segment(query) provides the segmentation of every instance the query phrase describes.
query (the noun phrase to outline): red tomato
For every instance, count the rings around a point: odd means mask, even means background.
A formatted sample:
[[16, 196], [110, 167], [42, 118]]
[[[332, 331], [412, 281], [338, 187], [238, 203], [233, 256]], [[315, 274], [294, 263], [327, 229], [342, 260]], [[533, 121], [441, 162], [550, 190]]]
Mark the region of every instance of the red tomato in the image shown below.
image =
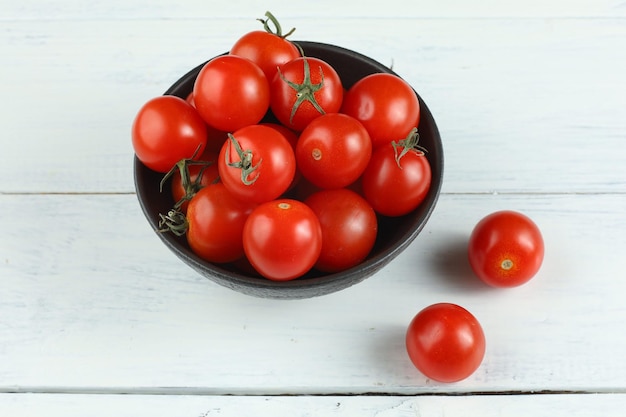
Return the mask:
[[132, 143], [137, 158], [146, 166], [155, 171], [165, 173], [174, 167], [180, 160], [190, 158], [195, 154], [200, 155], [206, 146], [207, 138], [207, 129], [205, 123], [196, 110], [183, 99], [175, 96], [168, 95], [154, 98], [145, 103], [139, 111], [134, 120], [132, 127]]
[[371, 141], [368, 133], [361, 123], [352, 117], [339, 113], [329, 113], [315, 119], [302, 131], [296, 147], [296, 158], [299, 170], [305, 178], [315, 185], [322, 188], [341, 188], [350, 185], [359, 178], [369, 163], [372, 151]]
[[200, 71], [194, 84], [193, 95], [196, 108], [204, 120], [212, 127], [229, 133], [245, 126], [258, 123], [265, 115], [269, 107], [269, 84], [262, 70], [249, 59], [234, 55], [224, 55], [214, 58], [206, 63]]
[[321, 59], [310, 57], [300, 57], [288, 62], [280, 67], [270, 84], [271, 94], [270, 108], [280, 123], [296, 131], [301, 131], [314, 119], [326, 113], [334, 113], [340, 110], [343, 97], [343, 88], [339, 75], [331, 65]]
[[259, 124], [270, 127], [276, 130], [282, 134], [288, 141], [292, 147], [295, 152], [296, 145], [298, 141], [299, 135], [294, 131], [281, 124], [269, 122], [264, 122]]
[[190, 248], [200, 257], [210, 262], [219, 263], [232, 262], [244, 256], [243, 243], [243, 229], [247, 218], [254, 208], [253, 204], [234, 198], [227, 190], [222, 183], [214, 183], [203, 188], [190, 200], [186, 216], [188, 224], [186, 235]]
[[[227, 137], [227, 132], [222, 131], [215, 128], [211, 126], [207, 125], [207, 144], [206, 151], [214, 151], [218, 153], [222, 145]], [[195, 108], [195, 103], [193, 91], [187, 96], [186, 100], [189, 104]]]
[[409, 357], [418, 370], [427, 377], [437, 381], [446, 383], [459, 381], [468, 377], [478, 369], [484, 357], [486, 343], [484, 333], [477, 319], [465, 309], [455, 304], [445, 303], [438, 303], [425, 308], [414, 317], [408, 328], [406, 336], [406, 346]]
[[292, 280], [303, 275], [311, 269], [317, 260], [321, 251], [322, 241], [322, 233], [320, 224], [314, 212], [306, 205], [300, 201], [289, 199], [278, 199], [258, 205], [247, 219], [243, 233], [243, 243], [246, 256], [255, 269], [263, 276], [271, 280], [282, 281]]
[[319, 219], [322, 230], [322, 247], [320, 255], [315, 265], [316, 269], [326, 272], [337, 272], [347, 269], [360, 263], [367, 257], [374, 245], [376, 239], [378, 227], [376, 214], [367, 201], [352, 190], [341, 188], [343, 189], [323, 190], [308, 197], [305, 202], [313, 211]]
[[[187, 210], [188, 202], [200, 189], [217, 181], [219, 177], [217, 165], [217, 154], [206, 152], [200, 157], [201, 163], [196, 164], [187, 162], [182, 169], [187, 169], [188, 178], [184, 184], [180, 169], [175, 170], [172, 175], [171, 187], [173, 200], [177, 203], [181, 202], [179, 209], [185, 214]], [[202, 173], [201, 177], [198, 180], [199, 173]]]
[[[264, 72], [269, 82], [273, 79], [277, 72], [278, 67], [296, 58], [300, 57], [300, 53], [297, 47], [292, 43], [286, 39], [295, 29], [290, 30], [287, 34], [282, 34], [282, 29], [278, 21], [270, 12], [266, 12], [266, 20], [259, 19], [264, 25], [266, 31], [253, 31], [245, 34], [237, 40], [230, 50], [230, 54], [241, 56], [249, 59], [257, 64]], [[271, 22], [275, 28], [269, 27]]]
[[[295, 154], [296, 147], [299, 137], [298, 133], [278, 123], [266, 122], [268, 123], [261, 123], [261, 125], [267, 126], [273, 128], [281, 133], [287, 140], [290, 144]], [[294, 177], [291, 184], [288, 188], [289, 191], [294, 188], [300, 181], [302, 177], [301, 173], [296, 162], [296, 168], [295, 172]]]
[[382, 215], [395, 217], [407, 214], [419, 206], [426, 196], [431, 185], [432, 175], [430, 165], [423, 151], [414, 147], [417, 136], [409, 136], [406, 143], [402, 141], [398, 144], [387, 144], [375, 150], [368, 165], [363, 174], [362, 181], [363, 192], [365, 197], [375, 210]]
[[277, 67], [301, 56], [295, 45], [287, 40], [274, 34], [262, 31], [253, 31], [242, 36], [233, 46], [230, 51], [230, 54], [247, 58], [256, 63], [264, 73], [269, 82], [273, 79], [277, 72]]
[[419, 125], [420, 115], [420, 107], [418, 98], [411, 86], [398, 76], [386, 73], [376, 73], [365, 77], [356, 82], [348, 91], [344, 98], [341, 111], [361, 121], [370, 134], [374, 148], [406, 137], [413, 128]]
[[256, 203], [260, 203], [272, 200], [283, 194], [291, 184], [294, 178], [296, 166], [293, 149], [286, 138], [274, 128], [262, 125], [251, 125], [235, 131], [222, 147], [218, 160], [218, 169], [221, 180], [229, 191], [238, 198]]
[[536, 224], [528, 217], [523, 214], [513, 211], [505, 210], [492, 213], [481, 220], [474, 228], [469, 239], [468, 250], [469, 260], [472, 268], [476, 275], [486, 283], [495, 287], [515, 287], [525, 283], [535, 276], [541, 266], [544, 256], [544, 242], [540, 231]]

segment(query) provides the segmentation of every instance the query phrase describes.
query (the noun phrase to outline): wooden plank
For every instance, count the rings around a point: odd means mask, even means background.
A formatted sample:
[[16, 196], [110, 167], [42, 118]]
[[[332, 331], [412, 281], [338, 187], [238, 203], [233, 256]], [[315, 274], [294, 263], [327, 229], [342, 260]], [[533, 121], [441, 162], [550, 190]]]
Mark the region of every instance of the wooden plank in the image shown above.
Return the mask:
[[[625, 92], [626, 55], [615, 52], [626, 49], [626, 27], [620, 19], [508, 19], [483, 20], [358, 19], [347, 21], [305, 20], [298, 37], [343, 45], [391, 65], [417, 89], [433, 111], [443, 137], [446, 161], [444, 192], [626, 192], [626, 153], [614, 151], [621, 148], [626, 130], [626, 98]], [[0, 32], [0, 55], [11, 57], [11, 65], [0, 66], [0, 79], [9, 80], [2, 88], [9, 98], [0, 104], [3, 121], [3, 134], [0, 138], [0, 192], [133, 192], [130, 126], [139, 107], [148, 99], [163, 92], [170, 84], [189, 69], [228, 48], [237, 34], [251, 29], [254, 25], [236, 20], [172, 20], [62, 21], [7, 21]]]
[[626, 394], [531, 395], [473, 396], [449, 397], [442, 396], [406, 397], [383, 396], [349, 397], [246, 397], [127, 395], [0, 394], [0, 411], [13, 417], [29, 417], [35, 415], [43, 415], [51, 417], [105, 416], [128, 417], [208, 417], [212, 416], [237, 417], [244, 415], [254, 415], [260, 417], [302, 417], [314, 415], [329, 415], [347, 417], [384, 417], [409, 416], [432, 417], [456, 416], [477, 417], [505, 417], [518, 416], [551, 417], [556, 414], [574, 417], [622, 417], [626, 399]]
[[[315, 299], [285, 302], [258, 299], [232, 292], [198, 276], [169, 253], [146, 224], [134, 195], [1, 195], [0, 240], [0, 390], [95, 389], [195, 389], [205, 394], [342, 394], [372, 392], [396, 394], [554, 390], [625, 391], [626, 363], [614, 356], [626, 348], [626, 335], [621, 330], [626, 319], [623, 295], [626, 290], [620, 265], [613, 256], [626, 250], [624, 238], [626, 194], [612, 195], [443, 195], [428, 226], [408, 249], [379, 274], [348, 290]], [[428, 304], [442, 301], [456, 302], [471, 310], [485, 326], [489, 349], [482, 367], [470, 378], [458, 384], [440, 385], [426, 379], [410, 365], [404, 349], [404, 332], [412, 316]], [[548, 252], [540, 274], [526, 286], [508, 291], [489, 290], [470, 275], [465, 256], [465, 242], [474, 224], [485, 214], [503, 207], [527, 212], [542, 228]]]
[[514, 17], [609, 17], [624, 16], [626, 12], [623, 2], [611, 0], [576, 0], [565, 3], [557, 1], [528, 0], [522, 3], [510, 0], [504, 1], [484, 0], [470, 4], [461, 0], [424, 1], [390, 0], [381, 8], [379, 3], [360, 2], [357, 7], [354, 2], [335, 2], [328, 0], [320, 0], [314, 3], [287, 3], [276, 0], [266, 0], [261, 7], [257, 3], [252, 8], [249, 1], [237, 0], [210, 4], [197, 0], [192, 0], [174, 4], [165, 0], [157, 0], [152, 2], [140, 1], [130, 4], [121, 0], [108, 1], [88, 6], [80, 1], [66, 1], [50, 0], [46, 1], [26, 0], [4, 5], [2, 19], [79, 19], [83, 20], [100, 19], [140, 19], [151, 18], [174, 19], [225, 18], [252, 19], [263, 16], [264, 10], [271, 10], [279, 17], [283, 16], [301, 19], [316, 17], [327, 18], [331, 15], [346, 20], [365, 17], [475, 18]]

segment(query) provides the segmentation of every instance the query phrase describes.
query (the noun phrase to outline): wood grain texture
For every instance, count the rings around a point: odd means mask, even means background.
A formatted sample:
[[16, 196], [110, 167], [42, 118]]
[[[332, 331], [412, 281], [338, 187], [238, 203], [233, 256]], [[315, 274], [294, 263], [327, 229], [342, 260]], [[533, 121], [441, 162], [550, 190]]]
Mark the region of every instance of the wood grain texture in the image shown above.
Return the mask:
[[357, 396], [353, 397], [232, 397], [216, 396], [84, 395], [0, 394], [0, 409], [13, 417], [30, 417], [34, 415], [73, 417], [88, 415], [95, 417], [172, 417], [238, 417], [251, 414], [260, 417], [307, 417], [314, 415], [349, 417], [396, 417], [401, 416], [432, 417], [458, 416], [475, 417], [515, 417], [519, 416], [550, 417], [557, 415], [566, 415], [570, 417], [622, 417], [626, 399], [625, 394], [581, 395], [514, 395], [492, 396], [432, 397]]
[[225, 17], [243, 19], [248, 19], [248, 15], [261, 18], [265, 10], [270, 10], [280, 17], [296, 18], [300, 20], [335, 17], [347, 20], [369, 17], [380, 18], [415, 17], [438, 18], [492, 18], [513, 17], [517, 18], [538, 17], [576, 18], [599, 17], [622, 17], [626, 15], [626, 7], [621, 0], [573, 0], [566, 3], [558, 0], [528, 0], [522, 3], [512, 0], [501, 1], [493, 0], [484, 0], [470, 4], [461, 0], [441, 0], [436, 2], [423, 0], [391, 0], [386, 2], [383, 7], [378, 3], [370, 3], [338, 2], [330, 0], [320, 0], [315, 3], [287, 3], [276, 0], [267, 0], [261, 5], [245, 0], [233, 0], [228, 2], [210, 3], [199, 0], [191, 0], [175, 3], [164, 0], [157, 0], [149, 3], [150, 7], [140, 2], [129, 3], [122, 0], [115, 0], [87, 5], [77, 0], [24, 0], [4, 5], [3, 18], [9, 20], [35, 19], [39, 20], [62, 19], [91, 20], [102, 19], [220, 19]]
[[[15, 387], [121, 390], [146, 389], [195, 389], [207, 394], [340, 394], [373, 392], [410, 394], [434, 392], [568, 390], [600, 392], [625, 390], [626, 363], [614, 355], [626, 348], [626, 334], [620, 330], [626, 319], [626, 307], [622, 301], [624, 285], [610, 253], [623, 252], [626, 195], [519, 196], [515, 195], [444, 195], [425, 230], [407, 250], [378, 274], [352, 288], [321, 298], [288, 302], [258, 299], [232, 292], [196, 275], [167, 251], [149, 229], [132, 196], [2, 196], [2, 208], [21, 216], [0, 219], [3, 234], [0, 269], [3, 284], [2, 329], [0, 336], [0, 389]], [[440, 385], [426, 379], [411, 366], [404, 349], [404, 333], [411, 317], [428, 304], [442, 301], [456, 302], [472, 311], [484, 325], [489, 349], [482, 367], [470, 379], [454, 385]], [[548, 253], [540, 274], [527, 285], [508, 291], [489, 290], [472, 276], [467, 264], [465, 246], [471, 226], [487, 213], [502, 208], [515, 208], [533, 217], [544, 233]], [[581, 216], [594, 221], [581, 222]]]
[[[626, 55], [616, 52], [626, 49], [626, 28], [621, 18], [573, 19], [534, 18], [530, 19], [455, 19], [365, 18], [343, 25], [341, 19], [328, 20], [308, 18], [300, 26], [298, 37], [346, 46], [393, 67], [421, 94], [433, 113], [441, 131], [446, 153], [446, 179], [443, 192], [626, 192], [626, 153], [614, 151], [623, 145], [626, 129]], [[207, 59], [229, 49], [236, 34], [257, 27], [252, 19], [188, 20], [122, 20], [5, 21], [0, 36], [0, 54], [11, 57], [11, 64], [0, 67], [0, 79], [7, 80], [4, 91], [11, 99], [3, 112], [2, 152], [0, 156], [0, 192], [133, 192], [130, 132], [133, 116], [146, 100], [161, 93], [188, 70]]]

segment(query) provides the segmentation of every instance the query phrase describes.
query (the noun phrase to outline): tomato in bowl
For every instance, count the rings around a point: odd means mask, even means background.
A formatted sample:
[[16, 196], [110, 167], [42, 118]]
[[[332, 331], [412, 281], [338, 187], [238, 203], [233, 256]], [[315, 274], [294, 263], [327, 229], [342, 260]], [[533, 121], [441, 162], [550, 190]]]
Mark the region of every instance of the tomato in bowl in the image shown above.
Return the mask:
[[[430, 184], [417, 208], [405, 214], [389, 216], [377, 213], [378, 230], [372, 249], [366, 257], [357, 265], [335, 272], [326, 272], [313, 268], [295, 279], [285, 280], [272, 280], [259, 275], [250, 265], [240, 262], [217, 263], [209, 262], [193, 251], [185, 238], [171, 233], [157, 233], [162, 242], [183, 262], [197, 272], [220, 285], [251, 296], [275, 299], [301, 299], [325, 295], [345, 289], [360, 282], [378, 272], [409, 246], [425, 226], [437, 203], [443, 179], [443, 148], [439, 131], [432, 114], [423, 99], [413, 90], [419, 102], [420, 114], [418, 127], [420, 149], [424, 149], [431, 173]], [[306, 41], [293, 41], [302, 48], [305, 56], [320, 59], [330, 64], [337, 72], [346, 91], [358, 81], [371, 74], [395, 74], [391, 69], [376, 61], [357, 52], [333, 45]], [[171, 194], [160, 190], [163, 173], [152, 170], [135, 157], [134, 164], [134, 179], [138, 199], [143, 212], [152, 228], [156, 231], [160, 228], [160, 215], [169, 211], [174, 203]], [[172, 85], [164, 94], [187, 99], [193, 91], [195, 82], [206, 61], [191, 70]], [[269, 110], [263, 122], [276, 123]], [[170, 179], [162, 186], [165, 190], [169, 185]]]

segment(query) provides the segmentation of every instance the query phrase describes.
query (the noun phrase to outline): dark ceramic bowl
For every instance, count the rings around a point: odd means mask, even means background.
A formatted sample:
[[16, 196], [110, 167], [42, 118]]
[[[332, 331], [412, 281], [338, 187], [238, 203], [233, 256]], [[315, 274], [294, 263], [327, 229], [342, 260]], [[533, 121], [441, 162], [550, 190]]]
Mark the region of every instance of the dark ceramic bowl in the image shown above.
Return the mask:
[[[278, 282], [245, 273], [231, 265], [220, 265], [207, 262], [195, 255], [188, 246], [184, 237], [177, 237], [171, 233], [156, 233], [166, 246], [185, 263], [204, 276], [221, 285], [246, 294], [263, 298], [286, 299], [301, 299], [324, 295], [344, 289], [358, 283], [377, 272], [391, 261], [413, 241], [423, 228], [436, 205], [443, 179], [443, 150], [439, 132], [430, 110], [418, 94], [421, 107], [421, 120], [419, 125], [420, 145], [428, 150], [427, 155], [432, 171], [432, 185], [424, 201], [415, 211], [404, 216], [395, 218], [379, 217], [379, 234], [375, 245], [369, 256], [360, 264], [352, 268], [338, 273], [328, 274], [312, 271], [300, 278], [285, 282]], [[337, 46], [312, 42], [298, 41], [306, 56], [321, 58], [331, 64], [339, 74], [346, 89], [368, 74], [380, 72], [393, 73], [389, 68], [363, 55]], [[135, 158], [134, 164], [135, 184], [138, 198], [143, 211], [153, 229], [158, 230], [159, 213], [167, 213], [174, 203], [169, 193], [159, 193], [159, 184], [163, 174], [151, 171]], [[186, 74], [169, 88], [165, 94], [187, 97], [204, 62]]]

